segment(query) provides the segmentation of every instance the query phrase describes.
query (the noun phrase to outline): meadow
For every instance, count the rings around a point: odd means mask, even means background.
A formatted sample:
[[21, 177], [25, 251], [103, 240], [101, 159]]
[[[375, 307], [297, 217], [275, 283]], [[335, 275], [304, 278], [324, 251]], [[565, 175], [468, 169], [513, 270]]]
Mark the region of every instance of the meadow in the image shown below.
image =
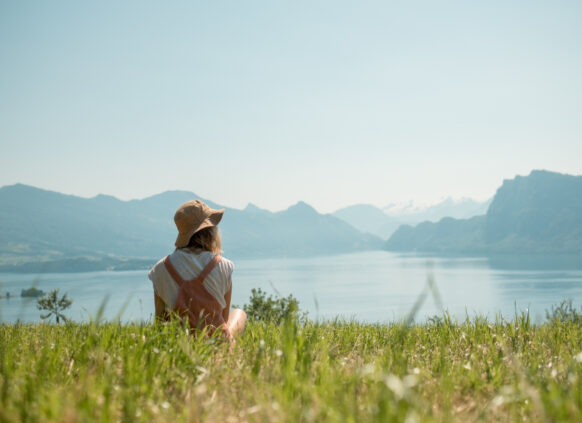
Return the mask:
[[215, 338], [191, 337], [179, 323], [122, 324], [118, 323], [0, 324], [0, 422], [8, 422], [324, 422], [582, 421], [582, 326], [577, 319], [555, 318], [534, 326], [526, 313], [507, 321], [500, 317], [493, 322], [478, 318], [461, 322], [452, 321], [446, 314], [421, 324], [394, 323], [385, 325], [363, 324], [353, 321], [315, 322], [296, 317], [277, 322], [251, 321], [233, 348]]

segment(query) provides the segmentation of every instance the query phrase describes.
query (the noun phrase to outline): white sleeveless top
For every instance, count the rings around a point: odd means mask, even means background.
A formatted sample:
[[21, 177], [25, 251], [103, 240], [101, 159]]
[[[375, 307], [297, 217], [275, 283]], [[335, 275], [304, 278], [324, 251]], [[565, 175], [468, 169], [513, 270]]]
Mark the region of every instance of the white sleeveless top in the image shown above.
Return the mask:
[[[207, 264], [211, 261], [215, 254], [211, 252], [205, 251], [198, 254], [194, 253], [187, 249], [176, 249], [169, 257], [170, 261], [181, 277], [185, 280], [191, 280], [196, 278], [202, 271]], [[226, 307], [225, 296], [231, 288], [232, 282], [232, 273], [234, 269], [234, 265], [230, 260], [223, 258], [204, 280], [203, 285], [207, 292], [213, 296], [220, 305], [224, 308]], [[152, 281], [155, 294], [163, 300], [168, 310], [173, 310], [178, 293], [179, 287], [167, 270], [163, 262], [163, 258], [154, 265], [148, 274], [148, 278]]]

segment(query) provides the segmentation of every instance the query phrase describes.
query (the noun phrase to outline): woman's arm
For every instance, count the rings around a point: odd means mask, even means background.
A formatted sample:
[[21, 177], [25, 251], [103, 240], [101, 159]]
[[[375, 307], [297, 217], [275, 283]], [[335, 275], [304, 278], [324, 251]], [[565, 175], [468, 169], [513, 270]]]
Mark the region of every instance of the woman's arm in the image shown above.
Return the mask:
[[156, 294], [154, 292], [155, 310], [155, 316], [156, 320], [165, 320], [166, 318], [166, 309], [164, 301]]
[[228, 322], [230, 310], [232, 291], [232, 283], [225, 297], [226, 307], [224, 308], [222, 313], [224, 321]]
[[246, 314], [243, 310], [235, 309], [230, 314], [230, 308], [232, 292], [232, 282], [230, 288], [225, 297], [226, 306], [223, 312], [223, 316], [226, 326], [224, 331], [226, 335], [232, 342], [235, 336], [237, 336], [241, 333], [245, 326], [246, 322]]
[[230, 315], [227, 322], [227, 326], [231, 336], [235, 337], [239, 335], [243, 330], [245, 326], [247, 317], [246, 313], [240, 309], [234, 309]]

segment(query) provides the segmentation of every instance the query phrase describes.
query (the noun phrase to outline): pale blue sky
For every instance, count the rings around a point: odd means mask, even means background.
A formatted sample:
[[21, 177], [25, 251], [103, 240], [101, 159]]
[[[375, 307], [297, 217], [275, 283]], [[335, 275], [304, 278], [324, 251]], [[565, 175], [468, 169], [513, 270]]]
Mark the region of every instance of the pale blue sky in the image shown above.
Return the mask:
[[578, 1], [226, 1], [112, 1], [84, 2], [76, 1], [0, 1], [0, 186], [19, 182], [88, 197], [103, 192], [123, 199], [140, 198], [170, 189], [185, 189], [228, 206], [244, 207], [248, 201], [276, 211], [303, 199], [323, 213], [360, 202], [383, 206], [394, 201], [432, 202], [447, 196], [487, 199], [505, 179], [540, 168], [580, 175], [582, 166], [582, 2]]

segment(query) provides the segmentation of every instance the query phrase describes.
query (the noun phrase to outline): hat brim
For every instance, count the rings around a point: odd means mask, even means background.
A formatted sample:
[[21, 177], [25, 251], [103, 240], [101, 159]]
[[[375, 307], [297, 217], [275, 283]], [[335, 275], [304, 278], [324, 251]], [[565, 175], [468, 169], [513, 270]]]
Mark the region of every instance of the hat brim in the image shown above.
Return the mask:
[[209, 217], [208, 217], [197, 226], [192, 228], [191, 230], [183, 234], [179, 234], [175, 242], [175, 246], [178, 248], [182, 248], [187, 246], [189, 242], [191, 237], [197, 232], [208, 227], [217, 226], [221, 220], [224, 213], [224, 208], [219, 210], [213, 210]]

